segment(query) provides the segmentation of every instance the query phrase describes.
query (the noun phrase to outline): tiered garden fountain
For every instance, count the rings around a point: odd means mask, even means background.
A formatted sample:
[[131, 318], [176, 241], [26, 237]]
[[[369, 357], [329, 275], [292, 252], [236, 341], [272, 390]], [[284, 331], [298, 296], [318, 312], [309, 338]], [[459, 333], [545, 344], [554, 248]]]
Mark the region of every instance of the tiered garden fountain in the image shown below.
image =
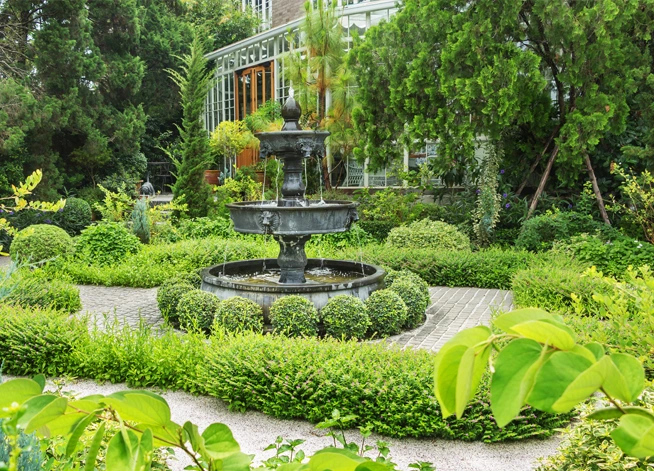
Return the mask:
[[350, 294], [365, 300], [372, 291], [381, 287], [385, 273], [381, 268], [359, 262], [327, 259], [307, 259], [304, 246], [313, 234], [327, 234], [347, 231], [357, 218], [356, 203], [347, 201], [306, 200], [303, 169], [306, 177], [306, 159], [312, 156], [322, 158], [324, 154], [324, 142], [329, 132], [301, 130], [298, 121], [301, 115], [301, 109], [291, 94], [282, 110], [284, 125], [281, 131], [255, 134], [260, 141], [260, 158], [274, 156], [283, 162], [284, 180], [280, 196], [274, 201], [240, 202], [227, 205], [236, 231], [241, 233], [271, 235], [279, 243], [280, 251], [277, 259], [259, 259], [226, 263], [204, 269], [202, 273], [202, 289], [213, 293], [223, 300], [237, 295], [253, 300], [262, 306], [265, 314], [274, 301], [284, 295], [298, 294], [311, 300], [319, 310], [332, 297], [339, 294]]

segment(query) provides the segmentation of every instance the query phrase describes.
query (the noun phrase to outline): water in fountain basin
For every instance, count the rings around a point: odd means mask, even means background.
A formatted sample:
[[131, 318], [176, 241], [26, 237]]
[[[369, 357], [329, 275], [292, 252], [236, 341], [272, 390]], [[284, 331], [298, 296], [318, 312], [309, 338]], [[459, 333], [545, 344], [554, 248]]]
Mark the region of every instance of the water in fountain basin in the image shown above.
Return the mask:
[[[305, 272], [306, 284], [319, 284], [323, 283], [332, 284], [343, 284], [352, 282], [365, 276], [357, 272], [349, 272], [334, 270], [327, 268], [320, 268], [316, 268], [310, 269]], [[279, 281], [280, 273], [279, 269], [269, 269], [269, 270], [251, 274], [222, 275], [223, 279], [251, 284], [274, 286], [280, 285]]]

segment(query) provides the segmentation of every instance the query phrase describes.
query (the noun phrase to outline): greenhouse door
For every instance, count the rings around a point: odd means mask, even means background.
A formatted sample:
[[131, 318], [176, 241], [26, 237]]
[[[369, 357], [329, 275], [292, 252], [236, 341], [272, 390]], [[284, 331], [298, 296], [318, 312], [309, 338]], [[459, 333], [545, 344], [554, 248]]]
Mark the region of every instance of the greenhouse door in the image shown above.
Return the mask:
[[264, 64], [249, 68], [236, 73], [237, 94], [236, 111], [236, 119], [241, 120], [255, 111], [268, 100], [274, 99], [273, 92], [273, 62]]
[[[236, 73], [237, 94], [236, 109], [236, 119], [241, 120], [255, 111], [268, 100], [274, 99], [273, 92], [273, 62], [264, 64], [249, 68]], [[259, 154], [257, 149], [246, 149], [237, 156], [236, 167], [255, 165], [259, 160]]]

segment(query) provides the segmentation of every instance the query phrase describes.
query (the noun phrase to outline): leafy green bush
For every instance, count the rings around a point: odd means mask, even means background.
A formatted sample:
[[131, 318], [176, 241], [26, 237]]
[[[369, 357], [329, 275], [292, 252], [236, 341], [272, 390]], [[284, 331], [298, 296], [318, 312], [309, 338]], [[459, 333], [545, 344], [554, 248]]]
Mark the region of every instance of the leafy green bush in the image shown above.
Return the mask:
[[207, 217], [200, 217], [202, 218], [187, 219], [181, 220], [177, 229], [181, 237], [185, 239], [202, 239], [212, 237], [230, 238], [239, 235], [233, 230], [233, 226], [229, 218], [221, 218], [211, 219]]
[[428, 305], [425, 299], [424, 295], [419, 286], [410, 280], [405, 278], [396, 280], [391, 284], [389, 289], [399, 295], [406, 307], [407, 313], [405, 323], [401, 326], [407, 329], [411, 329], [415, 328], [424, 322], [426, 310]]
[[318, 336], [318, 325], [319, 319], [317, 310], [311, 301], [298, 295], [290, 295], [277, 299], [272, 305], [270, 309], [270, 320], [274, 332], [293, 337], [304, 336]]
[[538, 307], [545, 310], [555, 312], [573, 312], [575, 303], [577, 299], [592, 311], [596, 305], [593, 296], [598, 293], [610, 293], [610, 284], [606, 281], [582, 275], [585, 269], [582, 265], [571, 262], [565, 265], [561, 264], [544, 264], [517, 272], [514, 278], [512, 287], [514, 304], [521, 307]]
[[17, 233], [12, 242], [10, 253], [13, 260], [18, 260], [36, 264], [40, 264], [52, 259], [70, 254], [74, 251], [74, 245], [70, 236], [62, 229], [58, 227], [46, 224], [36, 224], [28, 227]]
[[368, 331], [370, 335], [384, 337], [400, 333], [407, 320], [407, 308], [402, 299], [397, 293], [388, 289], [384, 289], [373, 292], [365, 302], [366, 309], [368, 313], [371, 323]]
[[4, 301], [26, 307], [51, 308], [71, 314], [78, 312], [82, 307], [80, 296], [79, 289], [70, 283], [63, 280], [57, 279], [48, 280], [42, 276], [28, 276], [20, 276], [18, 281]]
[[[510, 289], [513, 276], [518, 270], [527, 268], [541, 261], [556, 258], [570, 260], [569, 256], [557, 254], [535, 254], [525, 251], [505, 250], [494, 248], [474, 252], [468, 251], [447, 251], [424, 249], [414, 249], [390, 247], [383, 245], [369, 245], [363, 249], [363, 261], [383, 266], [393, 270], [409, 270], [417, 274], [431, 286], [470, 287], [505, 289]], [[330, 256], [355, 260], [359, 258], [359, 251], [352, 249], [328, 254]]]
[[222, 301], [218, 307], [216, 312], [214, 328], [219, 326], [230, 332], [252, 331], [259, 332], [263, 331], [263, 310], [258, 304], [251, 300], [239, 296], [235, 296]]
[[254, 409], [282, 419], [305, 419], [315, 423], [330, 417], [333, 410], [338, 409], [343, 415], [352, 414], [358, 416], [352, 427], [370, 425], [375, 432], [392, 437], [435, 437], [492, 442], [525, 438], [549, 436], [571, 416], [558, 416], [541, 413], [527, 407], [518, 419], [501, 429], [497, 427], [489, 407], [489, 393], [486, 385], [466, 410], [464, 418], [443, 420], [433, 392], [433, 354], [423, 350], [401, 350], [382, 343], [364, 343], [326, 339], [298, 339], [250, 334], [240, 336], [212, 338], [212, 344], [208, 347], [204, 375], [198, 382], [205, 385], [208, 393], [227, 402], [231, 409], [242, 411]]
[[570, 254], [583, 263], [589, 265], [593, 265], [605, 274], [620, 278], [627, 270], [629, 266], [638, 267], [646, 265], [654, 268], [654, 245], [649, 243], [624, 237], [617, 238], [607, 242], [593, 236], [582, 235], [573, 237], [570, 241], [560, 244], [558, 249]]
[[385, 285], [389, 288], [395, 281], [402, 280], [407, 280], [411, 282], [419, 288], [426, 306], [430, 306], [430, 296], [428, 283], [417, 274], [409, 270], [395, 270], [389, 269], [384, 279]]
[[73, 352], [83, 338], [88, 335], [88, 329], [85, 321], [70, 316], [64, 312], [50, 309], [26, 308], [4, 304], [0, 304], [0, 363], [4, 362], [3, 372], [9, 374], [23, 376], [41, 373], [55, 377], [67, 374], [75, 374], [75, 362]]
[[166, 281], [168, 282], [172, 282], [176, 281], [181, 282], [185, 282], [193, 286], [194, 288], [199, 289], [202, 284], [202, 277], [196, 272], [186, 272], [184, 273], [178, 273], [173, 276]]
[[605, 240], [609, 240], [622, 237], [619, 231], [601, 222], [596, 221], [590, 216], [571, 211], [567, 212], [556, 212], [548, 212], [548, 213], [529, 219], [524, 223], [520, 234], [516, 241], [516, 248], [537, 252], [551, 249], [556, 241], [562, 241], [569, 240], [572, 236], [584, 233], [593, 234], [597, 233]]
[[[652, 466], [645, 461], [626, 456], [611, 437], [610, 433], [615, 429], [619, 419], [598, 421], [594, 420], [584, 420], [572, 427], [567, 428], [562, 431], [563, 439], [553, 455], [540, 459], [539, 471], [581, 470], [624, 471], [650, 471]], [[654, 392], [651, 388], [647, 388], [638, 404], [654, 412]], [[578, 407], [578, 412], [585, 416], [605, 406], [595, 399], [591, 404], [585, 404]]]
[[66, 199], [66, 203], [63, 209], [54, 215], [53, 219], [55, 224], [65, 230], [69, 235], [74, 236], [79, 235], [83, 229], [90, 225], [92, 221], [92, 213], [91, 206], [84, 199], [71, 197]]
[[367, 312], [365, 304], [359, 298], [349, 295], [337, 295], [329, 300], [325, 306], [320, 310], [320, 316], [324, 325], [326, 335], [339, 339], [363, 339], [370, 325], [370, 319]]
[[220, 304], [220, 300], [216, 296], [211, 293], [197, 289], [194, 289], [182, 295], [177, 306], [177, 311], [180, 327], [187, 331], [196, 330], [200, 330], [204, 332], [209, 332], [213, 323], [216, 312]]
[[119, 263], [131, 254], [137, 253], [141, 245], [138, 238], [127, 229], [123, 224], [114, 222], [104, 222], [99, 224], [90, 226], [83, 230], [78, 238], [76, 247], [78, 256], [86, 262], [101, 265], [109, 265]]
[[111, 286], [124, 286], [146, 288], [156, 287], [177, 274], [193, 272], [206, 267], [222, 263], [225, 258], [229, 261], [258, 258], [266, 256], [276, 256], [277, 247], [272, 244], [265, 246], [258, 241], [213, 239], [183, 241], [172, 244], [143, 246], [137, 254], [127, 256], [124, 260], [111, 265], [92, 264], [88, 265], [73, 261], [63, 261], [50, 269], [69, 275], [75, 283]]
[[424, 219], [412, 223], [406, 226], [397, 227], [391, 230], [387, 239], [386, 244], [393, 247], [422, 248], [428, 248], [446, 250], [470, 250], [470, 242], [469, 238], [454, 226], [440, 221], [432, 221], [428, 219]]
[[393, 222], [389, 221], [367, 220], [360, 220], [357, 224], [360, 228], [376, 240], [380, 242], [384, 242], [388, 236], [391, 230], [398, 226]]
[[654, 320], [654, 276], [648, 266], [636, 270], [628, 269], [622, 276], [621, 281], [605, 276], [593, 267], [584, 272], [581, 276], [600, 285], [602, 289], [593, 294], [592, 303], [580, 297], [573, 296], [573, 306], [568, 321], [585, 341], [603, 343], [612, 352], [624, 352], [634, 355], [643, 363], [648, 378], [654, 378], [654, 336], [642, 334], [651, 331]]
[[40, 373], [56, 376], [68, 375], [116, 383], [126, 382], [130, 387], [152, 387], [208, 394], [224, 400], [235, 410], [255, 409], [279, 418], [302, 418], [316, 423], [331, 415], [334, 409], [359, 416], [353, 426], [371, 425], [376, 432], [393, 437], [438, 437], [491, 442], [550, 436], [568, 421], [571, 415], [548, 415], [526, 408], [519, 419], [499, 430], [490, 411], [488, 388], [484, 386], [461, 420], [443, 420], [433, 393], [433, 354], [420, 350], [402, 350], [382, 344], [310, 339], [291, 339], [280, 336], [249, 334], [212, 336], [208, 342], [203, 335], [190, 334], [180, 335], [171, 330], [153, 331], [148, 328], [111, 325], [90, 332], [85, 321], [51, 311], [30, 311], [0, 306], [0, 361], [5, 360], [5, 373], [25, 376]]
[[184, 294], [197, 288], [187, 282], [176, 278], [170, 280], [163, 283], [157, 290], [157, 301], [159, 309], [162, 315], [167, 322], [174, 327], [179, 327], [179, 320], [178, 305], [181, 298]]

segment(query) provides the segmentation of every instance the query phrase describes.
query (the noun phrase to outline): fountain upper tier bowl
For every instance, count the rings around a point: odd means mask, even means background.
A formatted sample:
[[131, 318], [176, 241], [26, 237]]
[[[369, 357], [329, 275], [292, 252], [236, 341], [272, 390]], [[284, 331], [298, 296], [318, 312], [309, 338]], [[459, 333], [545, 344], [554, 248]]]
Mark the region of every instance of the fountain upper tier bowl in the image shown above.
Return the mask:
[[283, 159], [287, 157], [295, 157], [308, 158], [312, 156], [320, 157], [324, 157], [324, 142], [330, 133], [325, 131], [299, 130], [288, 130], [256, 133], [255, 135], [260, 141], [260, 156], [263, 160], [268, 156], [273, 155]]
[[343, 232], [349, 230], [352, 223], [358, 220], [356, 208], [357, 203], [349, 201], [321, 201], [299, 200], [296, 206], [278, 206], [275, 201], [255, 202], [241, 202], [228, 204], [235, 231], [243, 233], [282, 235], [304, 235]]

